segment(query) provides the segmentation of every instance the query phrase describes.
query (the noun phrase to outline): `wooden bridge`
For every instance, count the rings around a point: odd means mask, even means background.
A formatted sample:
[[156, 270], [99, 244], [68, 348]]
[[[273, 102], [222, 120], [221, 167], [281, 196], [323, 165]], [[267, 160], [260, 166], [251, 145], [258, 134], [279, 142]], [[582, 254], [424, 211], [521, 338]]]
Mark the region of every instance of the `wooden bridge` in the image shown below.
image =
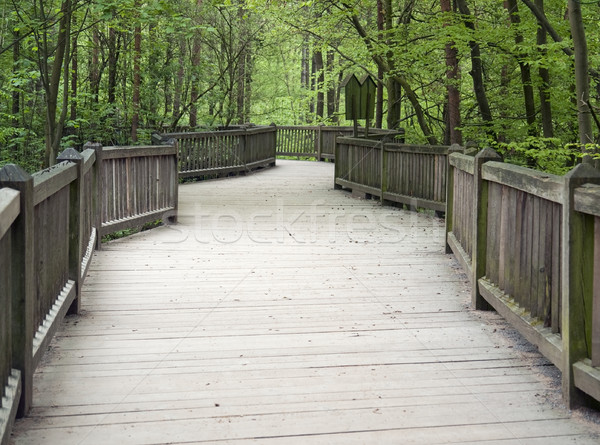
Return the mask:
[[[241, 177], [174, 186], [169, 147], [108, 150], [96, 147], [83, 153], [75, 183], [50, 176], [54, 188], [66, 191], [61, 206], [70, 201], [87, 202], [94, 184], [131, 198], [111, 202], [110, 193], [97, 206], [89, 204], [65, 225], [83, 234], [75, 247], [63, 246], [64, 287], [41, 322], [28, 322], [34, 339], [24, 357], [34, 357], [36, 373], [20, 372], [19, 351], [4, 361], [13, 365], [2, 406], [3, 411], [17, 410], [13, 399], [27, 405], [28, 416], [14, 424], [13, 444], [176, 443], [365, 443], [598, 444], [599, 426], [573, 417], [559, 402], [566, 385], [551, 362], [563, 357], [551, 347], [564, 338], [564, 315], [558, 328], [526, 322], [531, 313], [522, 300], [506, 318], [540, 348], [523, 341], [498, 313], [475, 311], [480, 297], [503, 310], [485, 291], [494, 288], [494, 264], [484, 266], [483, 295], [472, 294], [478, 244], [460, 218], [469, 211], [459, 204], [448, 207], [450, 221], [361, 198], [372, 196], [438, 210], [440, 176], [452, 175], [450, 200], [469, 187], [462, 181], [470, 172], [477, 181], [477, 159], [459, 154], [430, 150], [430, 164], [416, 147], [374, 147], [372, 143], [340, 138], [334, 164], [278, 160], [277, 167]], [[0, 200], [0, 241], [5, 252], [18, 250], [21, 206], [15, 204], [28, 190], [24, 187]], [[401, 190], [411, 181], [372, 178], [374, 170], [393, 172], [403, 156], [414, 156], [433, 183], [411, 198]], [[125, 227], [134, 214], [140, 220], [155, 219], [157, 214], [178, 222], [107, 243], [94, 252], [97, 235]], [[589, 359], [576, 362], [575, 383], [593, 395], [597, 388], [589, 380], [596, 370], [594, 348]], [[44, 178], [37, 176], [32, 187], [36, 207], [51, 195], [36, 189]], [[69, 307], [81, 314], [57, 324]], [[21, 289], [2, 274], [3, 289]], [[593, 198], [575, 212], [593, 212]], [[46, 280], [39, 276], [36, 302]], [[342, 186], [354, 189], [354, 195], [335, 189]], [[157, 173], [149, 182], [142, 169]], [[146, 181], [136, 193], [130, 184]], [[102, 170], [94, 170], [95, 160], [102, 159]], [[447, 253], [445, 241], [459, 256]], [[50, 247], [36, 246], [38, 256]], [[588, 185], [585, 197], [597, 191]], [[68, 161], [59, 167], [72, 171]], [[503, 245], [502, 262], [509, 255]], [[45, 208], [46, 219], [54, 213]]]

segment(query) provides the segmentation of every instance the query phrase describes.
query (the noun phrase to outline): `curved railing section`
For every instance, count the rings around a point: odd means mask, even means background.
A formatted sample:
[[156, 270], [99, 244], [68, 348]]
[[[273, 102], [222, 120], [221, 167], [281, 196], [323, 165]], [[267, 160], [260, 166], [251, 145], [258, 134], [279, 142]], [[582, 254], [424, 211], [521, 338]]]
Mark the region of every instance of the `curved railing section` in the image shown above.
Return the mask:
[[255, 126], [229, 130], [180, 133], [153, 134], [153, 143], [164, 143], [172, 139], [176, 140], [179, 148], [179, 178], [195, 178], [222, 176], [233, 174], [241, 174], [265, 167], [274, 166], [276, 161], [276, 128], [272, 126]]
[[407, 205], [411, 207], [425, 208], [441, 212], [445, 211], [446, 196], [447, 158], [449, 147], [443, 146], [419, 146], [356, 138], [337, 138], [335, 160], [335, 186], [377, 197], [383, 200]]

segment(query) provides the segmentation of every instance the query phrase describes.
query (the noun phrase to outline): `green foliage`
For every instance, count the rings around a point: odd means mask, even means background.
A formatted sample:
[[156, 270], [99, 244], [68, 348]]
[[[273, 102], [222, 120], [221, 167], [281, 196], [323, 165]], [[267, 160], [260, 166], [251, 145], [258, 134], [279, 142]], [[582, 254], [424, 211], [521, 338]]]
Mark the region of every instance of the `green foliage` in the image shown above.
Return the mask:
[[[133, 105], [134, 26], [139, 25], [142, 31], [139, 144], [149, 143], [150, 131], [189, 125], [193, 112], [197, 114], [196, 125], [211, 127], [247, 122], [287, 125], [329, 123], [352, 125], [344, 119], [344, 104], [339, 91], [340, 81], [349, 74], [381, 76], [385, 85], [392, 79], [400, 79], [415, 93], [412, 102], [405, 87], [400, 98], [401, 120], [408, 143], [426, 143], [429, 139], [422, 127], [423, 120], [437, 141], [443, 141], [447, 131], [447, 88], [450, 83], [459, 89], [463, 139], [482, 146], [494, 144], [514, 162], [560, 173], [575, 162], [580, 150], [570, 145], [579, 139], [572, 59], [563, 52], [572, 46], [564, 1], [544, 0], [546, 16], [562, 41], [536, 44], [537, 21], [523, 2], [518, 2], [520, 23], [511, 25], [502, 1], [467, 0], [474, 29], [468, 29], [461, 14], [440, 12], [440, 1], [424, 2], [404, 0], [386, 3], [385, 29], [377, 29], [377, 0], [316, 0], [293, 2], [278, 0], [147, 0], [137, 8], [135, 0], [74, 1], [71, 36], [78, 50], [68, 76], [75, 76], [75, 85], [61, 73], [57, 113], [67, 113], [60, 147], [80, 147], [90, 139], [108, 145], [130, 145]], [[45, 1], [46, 12], [34, 11], [32, 2], [0, 0], [4, 12], [0, 27], [0, 163], [17, 162], [34, 172], [42, 163], [47, 128], [43, 62], [52, 67], [54, 52], [42, 60], [44, 36], [55, 41], [62, 0]], [[494, 121], [482, 120], [471, 76], [471, 44], [480, 45], [484, 85]], [[600, 22], [595, 4], [583, 7], [590, 65], [596, 72], [600, 70]], [[553, 138], [542, 138], [539, 91], [542, 85], [538, 70], [547, 67], [550, 74], [549, 96], [552, 110]], [[536, 123], [533, 129], [526, 124], [520, 63], [530, 67], [535, 95]], [[456, 48], [460, 76], [453, 81], [446, 78], [445, 44]], [[592, 76], [592, 108], [600, 115], [600, 80]], [[384, 127], [389, 95], [383, 90]], [[68, 109], [62, 110], [62, 98], [66, 90]], [[492, 132], [502, 144], [489, 139]], [[319, 55], [324, 66], [316, 66]]]
[[505, 161], [515, 164], [527, 167], [532, 167], [539, 170], [558, 175], [563, 175], [573, 168], [582, 157], [583, 154], [578, 144], [570, 144], [562, 145], [558, 138], [549, 138], [527, 137], [521, 141], [517, 141], [506, 143], [497, 143], [494, 148], [504, 157]]

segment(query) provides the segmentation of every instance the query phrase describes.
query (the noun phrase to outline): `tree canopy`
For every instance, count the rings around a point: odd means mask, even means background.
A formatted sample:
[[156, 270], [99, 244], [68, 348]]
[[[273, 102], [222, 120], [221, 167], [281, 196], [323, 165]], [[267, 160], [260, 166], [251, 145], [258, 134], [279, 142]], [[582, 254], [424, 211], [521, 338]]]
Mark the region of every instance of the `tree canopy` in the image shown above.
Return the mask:
[[596, 148], [600, 133], [600, 1], [519, 0], [316, 0], [300, 1], [278, 0], [1, 0], [0, 41], [0, 165], [14, 161], [33, 171], [52, 163], [58, 151], [69, 146], [79, 147], [88, 140], [109, 144], [148, 143], [150, 132], [182, 128], [211, 128], [249, 122], [260, 124], [346, 124], [339, 86], [348, 74], [370, 74], [378, 83], [375, 125], [386, 128], [405, 127], [407, 141], [415, 143], [471, 143], [498, 147], [524, 163], [546, 168], [549, 149], [565, 168], [574, 162], [574, 153]]

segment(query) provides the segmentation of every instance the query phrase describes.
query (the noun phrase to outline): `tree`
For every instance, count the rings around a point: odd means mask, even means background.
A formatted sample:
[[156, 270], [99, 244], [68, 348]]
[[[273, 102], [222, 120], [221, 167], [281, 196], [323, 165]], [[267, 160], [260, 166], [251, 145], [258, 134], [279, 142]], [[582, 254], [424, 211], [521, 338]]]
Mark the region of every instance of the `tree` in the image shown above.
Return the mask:
[[587, 43], [580, 2], [575, 0], [568, 0], [568, 7], [569, 18], [574, 50], [574, 61], [576, 96], [576, 101], [578, 114], [579, 134], [579, 142], [583, 147], [594, 142], [592, 116], [590, 106], [590, 88], [588, 72], [589, 69]]

